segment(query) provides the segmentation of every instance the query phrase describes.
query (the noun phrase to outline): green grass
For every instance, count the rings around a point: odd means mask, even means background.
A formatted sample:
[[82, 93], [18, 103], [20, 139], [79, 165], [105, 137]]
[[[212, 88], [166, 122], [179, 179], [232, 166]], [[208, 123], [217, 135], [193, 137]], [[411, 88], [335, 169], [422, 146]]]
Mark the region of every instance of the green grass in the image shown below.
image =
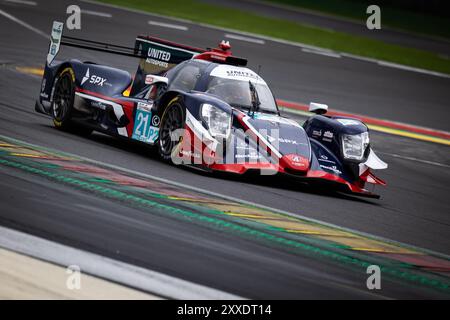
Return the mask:
[[[293, 22], [265, 17], [232, 9], [207, 4], [193, 0], [178, 0], [156, 1], [134, 0], [100, 0], [105, 2], [141, 10], [214, 25], [273, 37], [317, 46], [343, 52], [379, 59], [411, 66], [450, 74], [450, 60], [434, 53], [390, 44], [375, 40], [300, 24]], [[186, 44], [196, 45], [187, 39]], [[221, 39], [211, 39], [212, 43]]]
[[446, 17], [423, 13], [414, 12], [394, 7], [387, 1], [368, 1], [362, 0], [358, 1], [346, 0], [267, 0], [265, 1], [281, 4], [307, 9], [352, 19], [363, 23], [367, 20], [366, 8], [371, 4], [379, 4], [381, 11], [381, 18], [382, 28], [385, 26], [414, 33], [450, 39], [450, 19]]

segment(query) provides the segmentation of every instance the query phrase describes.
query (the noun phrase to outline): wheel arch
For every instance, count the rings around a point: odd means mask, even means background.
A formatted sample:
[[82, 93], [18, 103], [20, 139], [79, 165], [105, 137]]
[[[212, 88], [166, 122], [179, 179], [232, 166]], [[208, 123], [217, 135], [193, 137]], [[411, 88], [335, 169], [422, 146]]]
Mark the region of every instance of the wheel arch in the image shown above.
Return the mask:
[[179, 97], [184, 100], [184, 96], [182, 92], [173, 90], [175, 91], [169, 91], [164, 94], [159, 100], [158, 103], [158, 107], [157, 111], [159, 116], [162, 117], [163, 114], [165, 110], [171, 101], [177, 97]]

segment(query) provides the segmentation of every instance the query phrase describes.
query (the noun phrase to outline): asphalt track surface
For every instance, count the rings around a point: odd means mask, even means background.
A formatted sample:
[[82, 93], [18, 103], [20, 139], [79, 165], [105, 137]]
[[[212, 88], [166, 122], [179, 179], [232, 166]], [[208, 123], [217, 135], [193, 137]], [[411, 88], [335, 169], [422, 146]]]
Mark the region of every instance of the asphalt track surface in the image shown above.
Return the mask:
[[[372, 133], [371, 138], [377, 152], [391, 167], [379, 176], [389, 182], [388, 188], [378, 190], [382, 196], [381, 200], [359, 199], [313, 188], [302, 187], [288, 181], [256, 180], [213, 177], [163, 163], [148, 149], [99, 134], [94, 134], [87, 138], [57, 131], [52, 127], [50, 119], [34, 112], [34, 101], [39, 93], [40, 77], [16, 72], [15, 66], [42, 66], [48, 45], [48, 40], [1, 16], [0, 21], [0, 58], [2, 65], [0, 72], [0, 134], [32, 143], [175, 181], [309, 217], [450, 255], [450, 204], [449, 199], [450, 163], [448, 147], [384, 134]], [[161, 218], [144, 223], [146, 218], [138, 210], [79, 191], [55, 185], [35, 177], [23, 176], [2, 168], [0, 224], [53, 240], [251, 298], [374, 298], [364, 289], [365, 276], [352, 274], [333, 265], [322, 264], [209, 230]], [[263, 76], [271, 83], [277, 97], [299, 101], [319, 100], [339, 109], [442, 129], [448, 129], [448, 79], [435, 77], [373, 65], [362, 61], [339, 59], [305, 53], [298, 48], [278, 44], [262, 45], [234, 41], [235, 54], [246, 55], [254, 65], [263, 64]], [[67, 34], [132, 46], [135, 34], [148, 33], [172, 40], [205, 47], [223, 37], [223, 32], [189, 25], [191, 33], [147, 26], [147, 20], [166, 20], [89, 4], [81, 3], [82, 8], [111, 13], [112, 19], [83, 15], [82, 30]], [[53, 18], [64, 19], [67, 2], [38, 1], [38, 6], [32, 7], [0, 3], [0, 9], [7, 12], [41, 30], [49, 30]], [[61, 55], [113, 65], [133, 72], [137, 66], [135, 60], [66, 48]], [[408, 290], [404, 287], [389, 286], [375, 297], [416, 297], [430, 296], [425, 292]], [[76, 209], [80, 203], [84, 203], [83, 210]]]

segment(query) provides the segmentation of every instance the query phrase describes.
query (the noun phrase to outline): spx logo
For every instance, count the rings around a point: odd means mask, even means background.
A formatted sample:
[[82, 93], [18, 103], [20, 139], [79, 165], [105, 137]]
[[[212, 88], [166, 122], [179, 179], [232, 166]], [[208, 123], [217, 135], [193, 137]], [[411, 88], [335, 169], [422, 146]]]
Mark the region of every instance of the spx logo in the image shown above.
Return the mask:
[[94, 75], [90, 76], [90, 69], [88, 68], [85, 75], [82, 79], [81, 84], [82, 86], [88, 79], [90, 84], [98, 85], [103, 87], [104, 84], [106, 84], [107, 79], [99, 76]]

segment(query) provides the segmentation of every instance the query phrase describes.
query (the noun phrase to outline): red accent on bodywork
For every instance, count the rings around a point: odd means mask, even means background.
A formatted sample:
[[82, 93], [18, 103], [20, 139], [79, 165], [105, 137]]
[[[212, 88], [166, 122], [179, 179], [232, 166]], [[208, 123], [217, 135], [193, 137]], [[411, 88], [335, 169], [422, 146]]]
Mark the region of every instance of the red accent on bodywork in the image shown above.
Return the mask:
[[372, 194], [372, 193], [355, 184], [353, 184], [336, 175], [320, 170], [310, 170], [312, 171], [308, 171], [306, 177], [309, 178], [315, 178], [322, 179], [335, 182], [346, 185], [350, 190], [351, 192], [365, 194]]
[[227, 57], [232, 56], [231, 47], [230, 45], [224, 42], [221, 42], [218, 48], [214, 48], [209, 50], [210, 51], [205, 51], [195, 56], [194, 55], [194, 59], [198, 59], [216, 62], [225, 62]]
[[273, 164], [269, 163], [262, 163], [259, 162], [255, 163], [248, 163], [226, 164], [213, 164], [209, 166], [210, 169], [224, 171], [233, 173], [242, 174], [251, 169], [257, 169], [266, 170], [279, 171], [279, 167]]
[[302, 156], [295, 154], [287, 154], [289, 155], [285, 155], [281, 158], [280, 163], [282, 167], [287, 167], [293, 170], [304, 172], [306, 172], [309, 168], [310, 162], [309, 164], [309, 159], [306, 158]]
[[386, 186], [386, 182], [379, 178], [374, 175], [370, 170], [371, 169], [367, 169], [360, 177], [361, 180], [365, 182], [373, 184], [377, 184], [381, 185]]
[[[269, 170], [281, 173], [292, 173], [293, 170], [303, 173], [303, 178], [316, 178], [335, 182], [347, 186], [351, 192], [366, 195], [373, 196], [373, 194], [363, 188], [363, 183], [360, 185], [351, 183], [336, 175], [320, 170], [309, 170], [310, 163], [308, 159], [300, 155], [294, 154], [289, 154], [282, 157], [279, 161], [274, 163], [264, 162], [255, 162], [233, 163], [226, 164], [222, 163], [213, 150], [211, 150], [195, 132], [188, 126], [186, 126], [186, 137], [182, 140], [179, 156], [184, 156], [181, 153], [182, 150], [192, 152], [191, 156], [187, 155], [191, 163], [202, 165], [213, 170], [222, 171], [239, 174], [243, 174], [248, 170], [254, 169]], [[270, 151], [269, 147], [264, 144], [243, 121], [245, 114], [236, 110], [234, 114], [245, 130], [251, 134], [250, 137], [260, 143], [259, 145], [266, 148]], [[271, 155], [273, 159], [276, 155]], [[287, 167], [291, 170], [286, 171]], [[195, 153], [196, 157], [192, 156]], [[187, 161], [186, 155], [184, 157]], [[276, 157], [274, 160], [278, 160]]]

